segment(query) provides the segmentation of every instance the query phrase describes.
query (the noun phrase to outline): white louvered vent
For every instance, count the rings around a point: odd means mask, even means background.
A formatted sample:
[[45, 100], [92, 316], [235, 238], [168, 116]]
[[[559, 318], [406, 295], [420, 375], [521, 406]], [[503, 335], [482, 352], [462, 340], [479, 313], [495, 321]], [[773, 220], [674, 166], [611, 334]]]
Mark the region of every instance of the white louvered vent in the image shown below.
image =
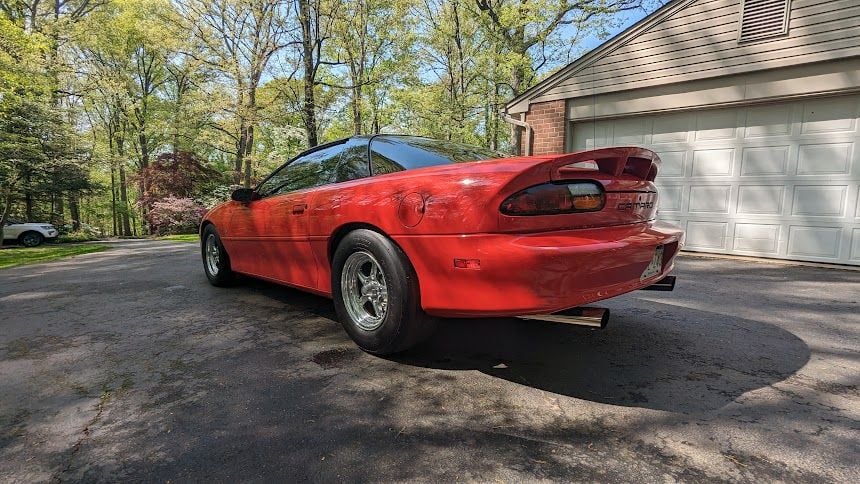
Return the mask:
[[739, 41], [746, 41], [782, 35], [787, 33], [790, 7], [791, 0], [744, 0], [742, 6], [739, 37]]

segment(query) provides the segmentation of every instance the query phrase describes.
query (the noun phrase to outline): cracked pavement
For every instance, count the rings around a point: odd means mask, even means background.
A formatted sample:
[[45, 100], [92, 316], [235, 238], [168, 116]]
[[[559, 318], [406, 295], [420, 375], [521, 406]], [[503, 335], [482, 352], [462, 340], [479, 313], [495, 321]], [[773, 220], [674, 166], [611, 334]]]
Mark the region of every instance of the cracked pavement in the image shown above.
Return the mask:
[[432, 340], [408, 353], [385, 359], [360, 352], [335, 321], [330, 300], [251, 279], [229, 289], [211, 288], [203, 274], [196, 245], [161, 241], [116, 242], [109, 251], [0, 272], [0, 482], [120, 481], [260, 481], [283, 480], [338, 481], [530, 481], [539, 480], [860, 482], [860, 357], [860, 272], [686, 256], [678, 261], [676, 292], [637, 292], [603, 302], [613, 313], [608, 329], [601, 331], [556, 324], [508, 319], [444, 321]]

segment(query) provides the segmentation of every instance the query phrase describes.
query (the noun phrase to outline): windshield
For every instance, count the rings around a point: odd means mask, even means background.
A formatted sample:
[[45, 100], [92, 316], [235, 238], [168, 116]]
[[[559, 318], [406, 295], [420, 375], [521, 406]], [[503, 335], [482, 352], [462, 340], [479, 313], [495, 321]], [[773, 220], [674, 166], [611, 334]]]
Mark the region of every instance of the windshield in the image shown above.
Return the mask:
[[448, 141], [444, 141], [414, 136], [403, 136], [382, 135], [373, 137], [370, 145], [372, 157], [395, 163], [404, 170], [455, 163], [504, 158], [504, 154], [485, 148]]

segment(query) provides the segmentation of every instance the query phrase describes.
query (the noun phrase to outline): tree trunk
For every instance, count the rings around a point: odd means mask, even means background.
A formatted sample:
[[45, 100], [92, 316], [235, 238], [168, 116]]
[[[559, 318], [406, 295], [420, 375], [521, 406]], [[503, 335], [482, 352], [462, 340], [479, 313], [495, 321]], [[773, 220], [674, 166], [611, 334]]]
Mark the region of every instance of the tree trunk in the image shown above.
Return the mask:
[[59, 225], [63, 225], [64, 223], [65, 206], [63, 194], [62, 192], [56, 194], [56, 221], [51, 222]]
[[121, 214], [121, 223], [122, 231], [121, 235], [126, 236], [131, 235], [132, 232], [129, 215], [129, 209], [127, 189], [127, 185], [125, 169], [122, 163], [119, 164], [119, 179]]
[[315, 78], [315, 64], [313, 44], [310, 6], [308, 0], [299, 0], [299, 19], [302, 30], [303, 64], [304, 70], [304, 94], [302, 114], [306, 132], [309, 147], [315, 147], [318, 143], [317, 123], [315, 115], [315, 100], [314, 96]]
[[80, 216], [78, 197], [77, 193], [73, 192], [69, 194], [69, 205], [72, 228], [73, 231], [78, 231], [81, 229]]
[[13, 198], [12, 192], [10, 189], [4, 196], [4, 208], [0, 217], [0, 247], [2, 247], [4, 238], [3, 231], [10, 212]]
[[125, 154], [124, 149], [124, 143], [122, 139], [117, 139], [117, 150], [120, 160], [118, 168], [119, 172], [119, 186], [121, 210], [120, 216], [121, 220], [121, 235], [126, 236], [131, 235], [131, 224], [129, 218], [129, 208], [127, 188], [127, 183], [124, 163], [122, 160]]
[[353, 84], [352, 92], [353, 90], [352, 103], [354, 133], [354, 135], [362, 135], [362, 115], [361, 111], [362, 97], [362, 93], [361, 86], [356, 84], [362, 81], [353, 78]]

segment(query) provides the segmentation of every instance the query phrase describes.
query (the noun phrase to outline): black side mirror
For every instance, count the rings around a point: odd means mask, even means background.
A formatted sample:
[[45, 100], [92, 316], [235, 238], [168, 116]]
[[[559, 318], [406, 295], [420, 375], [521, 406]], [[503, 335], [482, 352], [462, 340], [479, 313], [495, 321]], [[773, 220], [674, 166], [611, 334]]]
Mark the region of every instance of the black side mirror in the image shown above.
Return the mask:
[[240, 188], [233, 191], [231, 195], [231, 199], [238, 202], [247, 203], [251, 201], [256, 200], [260, 198], [259, 194], [250, 188]]

